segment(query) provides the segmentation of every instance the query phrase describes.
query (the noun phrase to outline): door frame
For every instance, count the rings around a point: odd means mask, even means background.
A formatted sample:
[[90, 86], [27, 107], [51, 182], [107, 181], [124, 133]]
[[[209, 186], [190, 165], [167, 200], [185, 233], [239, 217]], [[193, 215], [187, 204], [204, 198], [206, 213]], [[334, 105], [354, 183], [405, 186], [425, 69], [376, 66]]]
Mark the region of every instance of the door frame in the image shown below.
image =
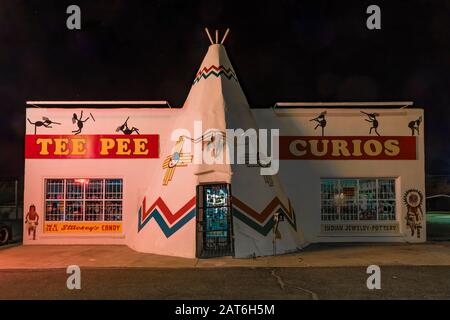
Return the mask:
[[[196, 186], [196, 254], [196, 258], [204, 258], [226, 256], [230, 255], [234, 258], [234, 237], [233, 218], [232, 199], [232, 195], [231, 184], [222, 182], [216, 182], [212, 183], [206, 183], [200, 184]], [[227, 218], [228, 222], [228, 229], [227, 236], [229, 244], [229, 252], [223, 255], [217, 254], [218, 255], [213, 254], [211, 255], [205, 254], [204, 242], [205, 242], [206, 233], [204, 229], [204, 213], [205, 209], [204, 188], [208, 186], [216, 186], [218, 185], [223, 185], [227, 187], [228, 191], [228, 202], [227, 206], [229, 210]]]

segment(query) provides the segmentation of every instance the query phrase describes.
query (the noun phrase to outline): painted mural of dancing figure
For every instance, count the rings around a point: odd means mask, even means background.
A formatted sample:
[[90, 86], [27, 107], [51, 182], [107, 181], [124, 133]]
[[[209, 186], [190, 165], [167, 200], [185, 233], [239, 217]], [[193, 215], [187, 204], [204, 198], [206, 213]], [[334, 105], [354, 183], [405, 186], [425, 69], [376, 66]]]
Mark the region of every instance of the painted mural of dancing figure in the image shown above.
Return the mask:
[[94, 122], [95, 120], [91, 112], [90, 115], [90, 116], [83, 120], [83, 111], [81, 111], [79, 118], [76, 113], [73, 113], [72, 122], [73, 124], [77, 124], [78, 129], [71, 132], [77, 135], [81, 133], [84, 126], [84, 123], [88, 121], [91, 117]]
[[370, 135], [372, 132], [373, 129], [377, 135], [380, 136], [380, 135], [377, 129], [378, 129], [379, 123], [377, 119], [377, 117], [380, 115], [377, 113], [367, 113], [363, 111], [360, 112], [364, 114], [369, 118], [364, 120], [372, 124], [371, 125], [369, 132]]
[[421, 115], [418, 119], [413, 121], [409, 122], [408, 126], [411, 130], [412, 132], [412, 136], [414, 136], [416, 131], [417, 131], [417, 135], [420, 135], [419, 128], [420, 130], [420, 125], [422, 121], [422, 119]]
[[316, 118], [310, 119], [310, 121], [315, 121], [317, 124], [314, 129], [315, 130], [319, 127], [321, 127], [322, 135], [323, 137], [324, 135], [324, 130], [327, 124], [327, 122], [325, 116], [327, 112], [326, 111], [322, 111]]
[[51, 124], [61, 125], [61, 123], [55, 122], [51, 120], [47, 117], [42, 117], [42, 120], [44, 121], [39, 121], [33, 122], [28, 118], [27, 117], [28, 122], [32, 125], [34, 125], [34, 134], [38, 133], [37, 132], [37, 127], [42, 127], [42, 126], [46, 128], [52, 128]]
[[131, 130], [128, 126], [128, 124], [129, 116], [124, 123], [121, 126], [117, 127], [116, 132], [118, 132], [120, 131], [126, 135], [129, 135], [136, 131], [137, 134], [141, 134], [139, 132], [139, 129], [135, 127], [132, 127]]
[[29, 238], [32, 232], [34, 241], [36, 238], [36, 229], [39, 222], [39, 215], [37, 214], [35, 205], [30, 205], [29, 210], [25, 217], [25, 223], [27, 227], [28, 234]]

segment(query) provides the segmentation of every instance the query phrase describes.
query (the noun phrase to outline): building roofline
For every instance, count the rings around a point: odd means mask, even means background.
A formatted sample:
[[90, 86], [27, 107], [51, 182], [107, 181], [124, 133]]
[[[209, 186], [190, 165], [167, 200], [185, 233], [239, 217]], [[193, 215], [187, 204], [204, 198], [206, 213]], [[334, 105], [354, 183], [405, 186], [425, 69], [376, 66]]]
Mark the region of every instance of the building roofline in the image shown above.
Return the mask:
[[140, 100], [124, 101], [75, 101], [26, 101], [26, 105], [35, 107], [39, 108], [41, 106], [51, 107], [52, 106], [81, 106], [79, 105], [88, 106], [96, 106], [100, 105], [115, 106], [143, 106], [147, 107], [149, 106], [153, 106], [161, 108], [163, 105], [167, 108], [172, 108], [168, 101], [149, 101], [145, 100], [139, 101]]
[[[168, 101], [163, 100], [159, 101], [155, 100], [125, 100], [121, 101], [115, 100], [110, 101], [104, 100], [95, 101], [89, 100], [73, 100], [47, 101], [43, 100], [39, 101], [32, 100], [30, 101], [26, 101], [26, 105], [31, 107], [40, 108], [41, 106], [50, 107], [72, 106], [77, 107], [81, 106], [89, 108], [95, 106], [110, 106], [114, 108], [120, 108], [126, 106], [130, 106], [146, 108], [173, 108]], [[390, 109], [403, 109], [414, 105], [414, 101], [387, 101], [383, 102], [278, 102], [274, 104], [273, 109], [286, 109], [305, 108], [309, 107], [316, 108], [320, 107], [331, 108], [361, 107], [366, 108], [372, 108], [374, 107]], [[249, 107], [252, 109], [261, 109], [261, 107]]]
[[384, 102], [277, 102], [272, 108], [289, 108], [312, 107], [373, 107], [396, 108], [402, 109], [413, 105], [415, 103], [412, 101], [388, 101]]

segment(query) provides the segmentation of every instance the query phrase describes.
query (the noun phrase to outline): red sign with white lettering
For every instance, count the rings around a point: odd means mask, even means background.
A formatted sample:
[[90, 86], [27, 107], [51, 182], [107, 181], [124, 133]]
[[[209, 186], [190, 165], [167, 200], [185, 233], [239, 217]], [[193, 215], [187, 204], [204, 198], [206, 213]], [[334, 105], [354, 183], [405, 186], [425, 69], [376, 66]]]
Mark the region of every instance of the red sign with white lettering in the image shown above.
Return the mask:
[[159, 158], [159, 135], [155, 134], [149, 135], [26, 135], [25, 140], [25, 158], [30, 159], [103, 159], [113, 158], [115, 159], [138, 158]]
[[417, 159], [416, 144], [416, 137], [412, 136], [385, 136], [381, 137], [369, 136], [326, 136], [322, 137], [302, 136], [280, 136], [280, 159], [285, 160], [413, 160]]

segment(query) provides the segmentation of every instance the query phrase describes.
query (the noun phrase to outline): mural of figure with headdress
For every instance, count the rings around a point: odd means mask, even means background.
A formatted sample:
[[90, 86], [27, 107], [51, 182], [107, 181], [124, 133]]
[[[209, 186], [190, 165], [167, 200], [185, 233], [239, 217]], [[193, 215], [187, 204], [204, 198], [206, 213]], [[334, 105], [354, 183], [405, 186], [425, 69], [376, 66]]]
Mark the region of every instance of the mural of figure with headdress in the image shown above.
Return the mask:
[[421, 207], [423, 202], [423, 197], [422, 193], [418, 190], [414, 189], [411, 189], [406, 191], [403, 198], [404, 202], [407, 207], [407, 211], [405, 219], [406, 219], [406, 226], [410, 228], [412, 238], [416, 234], [419, 239], [421, 236], [422, 222], [423, 216], [423, 212]]
[[39, 221], [39, 216], [36, 211], [36, 207], [34, 204], [30, 205], [29, 210], [26, 215], [25, 218], [25, 223], [27, 227], [29, 238], [31, 233], [33, 234], [32, 237], [33, 240], [36, 240], [36, 231]]

